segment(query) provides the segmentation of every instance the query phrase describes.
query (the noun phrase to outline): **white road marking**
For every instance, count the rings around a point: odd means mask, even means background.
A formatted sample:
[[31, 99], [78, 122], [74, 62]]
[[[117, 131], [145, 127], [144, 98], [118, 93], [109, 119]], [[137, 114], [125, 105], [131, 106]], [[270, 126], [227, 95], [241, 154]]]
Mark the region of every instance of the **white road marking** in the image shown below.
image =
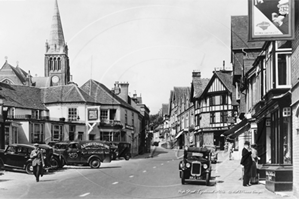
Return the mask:
[[132, 175], [128, 177], [132, 178], [135, 176]]
[[152, 167], [155, 169], [156, 167], [157, 166]]
[[163, 163], [160, 165], [165, 165]]
[[117, 182], [115, 182], [111, 184], [113, 184], [114, 185], [119, 183]]
[[171, 161], [166, 161], [169, 163]]
[[79, 196], [80, 197], [84, 197], [90, 194], [91, 193], [86, 193]]
[[147, 171], [145, 170], [142, 172], [145, 173]]

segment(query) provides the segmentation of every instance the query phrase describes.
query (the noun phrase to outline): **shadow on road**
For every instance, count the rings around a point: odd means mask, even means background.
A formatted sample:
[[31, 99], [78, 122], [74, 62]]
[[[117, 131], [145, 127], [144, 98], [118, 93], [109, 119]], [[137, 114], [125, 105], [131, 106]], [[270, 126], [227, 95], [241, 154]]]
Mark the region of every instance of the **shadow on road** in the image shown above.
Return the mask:
[[10, 181], [10, 179], [0, 179], [0, 183], [3, 182]]

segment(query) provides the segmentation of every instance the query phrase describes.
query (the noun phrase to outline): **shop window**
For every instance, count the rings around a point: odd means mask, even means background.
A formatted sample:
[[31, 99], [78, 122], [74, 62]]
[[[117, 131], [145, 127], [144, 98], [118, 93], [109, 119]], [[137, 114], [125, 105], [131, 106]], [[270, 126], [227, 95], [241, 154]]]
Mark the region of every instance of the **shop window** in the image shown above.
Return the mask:
[[89, 134], [89, 140], [95, 140], [95, 135], [93, 134]]
[[44, 124], [32, 123], [30, 123], [31, 139], [31, 143], [40, 143], [44, 142]]
[[52, 131], [52, 141], [62, 141], [63, 139], [63, 135], [62, 126], [60, 125], [53, 125], [52, 128], [53, 126]]

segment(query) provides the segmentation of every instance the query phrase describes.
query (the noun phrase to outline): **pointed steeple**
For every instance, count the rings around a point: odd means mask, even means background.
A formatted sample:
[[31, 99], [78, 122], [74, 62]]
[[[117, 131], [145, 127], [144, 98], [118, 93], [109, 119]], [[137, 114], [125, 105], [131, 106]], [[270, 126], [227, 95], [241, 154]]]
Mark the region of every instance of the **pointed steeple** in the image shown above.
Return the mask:
[[50, 33], [49, 42], [46, 43], [46, 46], [48, 46], [48, 49], [46, 53], [49, 52], [55, 53], [56, 52], [63, 52], [65, 49], [65, 42], [64, 37], [61, 20], [59, 11], [58, 6], [57, 0], [55, 0], [54, 12], [52, 20], [52, 24]]

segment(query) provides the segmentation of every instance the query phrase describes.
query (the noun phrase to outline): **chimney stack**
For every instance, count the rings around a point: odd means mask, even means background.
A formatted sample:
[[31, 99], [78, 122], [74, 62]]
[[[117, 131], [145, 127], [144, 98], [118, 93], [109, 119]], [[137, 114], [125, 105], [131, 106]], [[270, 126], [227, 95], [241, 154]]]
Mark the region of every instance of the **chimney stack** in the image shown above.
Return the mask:
[[192, 73], [192, 77], [193, 81], [196, 80], [200, 80], [201, 76], [201, 72], [197, 70], [194, 70]]

